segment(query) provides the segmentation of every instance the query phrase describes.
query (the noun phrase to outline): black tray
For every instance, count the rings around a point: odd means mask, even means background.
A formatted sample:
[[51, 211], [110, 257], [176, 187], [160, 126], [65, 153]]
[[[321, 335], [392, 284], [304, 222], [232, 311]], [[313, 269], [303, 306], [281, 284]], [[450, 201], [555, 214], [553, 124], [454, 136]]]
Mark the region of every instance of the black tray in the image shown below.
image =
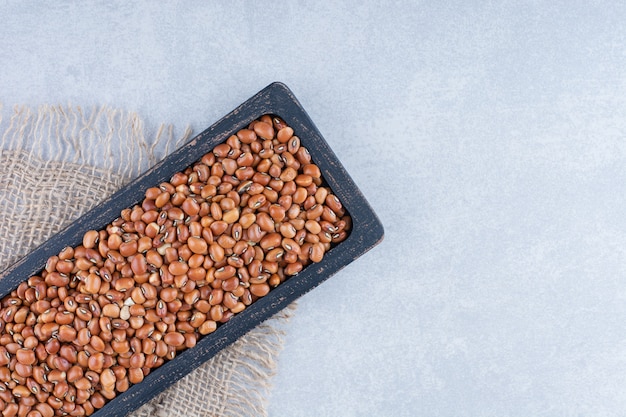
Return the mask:
[[92, 415], [96, 417], [122, 416], [139, 407], [186, 375], [260, 323], [275, 314], [296, 299], [312, 289], [379, 243], [383, 237], [383, 227], [370, 206], [291, 91], [283, 83], [273, 83], [258, 93], [155, 166], [117, 192], [109, 198], [0, 274], [0, 298], [8, 294], [29, 277], [40, 273], [49, 257], [57, 254], [66, 246], [76, 246], [81, 243], [83, 234], [90, 229], [100, 230], [119, 216], [121, 211], [143, 200], [146, 189], [169, 180], [174, 173], [183, 170], [230, 136], [264, 114], [273, 114], [282, 118], [300, 138], [302, 143], [310, 152], [312, 159], [319, 167], [325, 180], [352, 218], [353, 227], [348, 238], [328, 252], [320, 263], [309, 265], [299, 274], [290, 278], [210, 334], [199, 339], [197, 345], [180, 353], [172, 360], [155, 369], [140, 383], [132, 386]]

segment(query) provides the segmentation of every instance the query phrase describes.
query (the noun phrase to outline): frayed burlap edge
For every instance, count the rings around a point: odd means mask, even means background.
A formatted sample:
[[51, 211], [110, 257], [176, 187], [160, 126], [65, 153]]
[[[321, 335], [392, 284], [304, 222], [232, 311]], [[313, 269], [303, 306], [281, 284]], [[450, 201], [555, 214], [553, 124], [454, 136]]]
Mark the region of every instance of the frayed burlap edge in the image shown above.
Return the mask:
[[[171, 125], [161, 125], [154, 136], [146, 139], [144, 124], [137, 114], [104, 106], [85, 111], [81, 107], [43, 105], [35, 110], [25, 106], [15, 106], [6, 128], [2, 124], [3, 109], [0, 104], [0, 165], [6, 181], [0, 182], [0, 203], [4, 209], [0, 216], [0, 259], [7, 261], [0, 270], [21, 257], [121, 187], [125, 183], [139, 175], [189, 138], [191, 130], [187, 129], [176, 140]], [[269, 393], [271, 376], [276, 372], [276, 359], [283, 345], [283, 327], [295, 309], [295, 303], [250, 332], [179, 382], [130, 415], [134, 417], [153, 416], [266, 416], [266, 399]], [[15, 235], [16, 226], [21, 230], [19, 236]]]
[[153, 138], [144, 137], [144, 123], [136, 113], [123, 111], [106, 106], [96, 107], [86, 111], [79, 106], [60, 106], [42, 105], [36, 110], [26, 106], [15, 106], [9, 124], [0, 139], [0, 151], [18, 150], [27, 151], [30, 156], [36, 158], [44, 163], [51, 162], [71, 163], [73, 169], [77, 166], [102, 168], [112, 175], [119, 175], [127, 181], [139, 175], [189, 139], [192, 131], [189, 127], [175, 140], [172, 125], [161, 124]]

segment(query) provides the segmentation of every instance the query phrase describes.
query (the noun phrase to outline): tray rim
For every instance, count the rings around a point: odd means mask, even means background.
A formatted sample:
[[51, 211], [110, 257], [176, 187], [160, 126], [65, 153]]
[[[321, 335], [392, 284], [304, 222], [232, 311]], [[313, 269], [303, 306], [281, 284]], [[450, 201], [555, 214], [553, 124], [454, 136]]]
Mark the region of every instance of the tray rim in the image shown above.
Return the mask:
[[214, 333], [200, 338], [196, 346], [177, 354], [176, 358], [153, 370], [141, 383], [133, 385], [125, 392], [120, 394], [91, 416], [97, 417], [120, 416], [138, 408], [179, 380], [250, 330], [314, 288], [381, 242], [384, 236], [383, 226], [367, 201], [291, 90], [282, 82], [274, 82], [254, 95], [151, 168], [123, 187], [21, 259], [0, 272], [0, 299], [8, 294], [22, 282], [41, 271], [48, 257], [57, 254], [66, 246], [77, 246], [82, 240], [82, 236], [87, 230], [94, 229], [98, 230], [118, 217], [122, 209], [130, 207], [142, 200], [146, 189], [169, 179], [172, 174], [191, 164], [250, 122], [265, 114], [276, 114], [292, 127], [310, 153], [314, 162], [319, 166], [324, 178], [332, 190], [340, 199], [353, 220], [353, 228], [348, 238], [328, 252], [320, 263], [307, 266], [300, 274], [290, 278], [217, 329]]

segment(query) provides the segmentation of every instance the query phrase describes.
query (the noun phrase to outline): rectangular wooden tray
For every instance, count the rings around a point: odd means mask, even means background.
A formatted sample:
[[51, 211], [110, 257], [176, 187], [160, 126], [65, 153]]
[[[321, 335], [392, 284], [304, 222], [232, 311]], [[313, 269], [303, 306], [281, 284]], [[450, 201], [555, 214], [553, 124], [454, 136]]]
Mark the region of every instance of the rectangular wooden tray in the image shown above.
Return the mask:
[[58, 253], [66, 246], [76, 246], [81, 243], [83, 234], [90, 229], [100, 230], [119, 216], [121, 211], [136, 204], [142, 200], [147, 189], [171, 178], [174, 173], [183, 170], [237, 131], [264, 114], [272, 114], [281, 117], [301, 139], [302, 145], [308, 148], [314, 163], [318, 165], [324, 178], [332, 190], [340, 199], [352, 219], [353, 227], [348, 238], [326, 254], [321, 263], [308, 265], [301, 273], [290, 278], [221, 326], [215, 332], [201, 338], [195, 347], [179, 353], [176, 358], [153, 370], [144, 380], [118, 396], [92, 415], [96, 417], [123, 416], [142, 405], [196, 368], [251, 329], [327, 279], [379, 243], [383, 237], [383, 226], [364, 197], [291, 91], [283, 83], [273, 83], [255, 95], [148, 171], [121, 189], [109, 198], [0, 274], [0, 298], [8, 294], [29, 277], [40, 273], [49, 257]]

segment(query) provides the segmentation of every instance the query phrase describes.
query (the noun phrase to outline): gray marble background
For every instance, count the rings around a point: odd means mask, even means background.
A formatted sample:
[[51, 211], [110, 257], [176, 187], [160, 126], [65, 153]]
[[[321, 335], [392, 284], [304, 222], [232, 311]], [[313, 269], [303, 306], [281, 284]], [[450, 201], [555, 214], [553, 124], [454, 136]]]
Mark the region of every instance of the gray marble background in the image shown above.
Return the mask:
[[292, 89], [380, 216], [387, 230], [383, 244], [301, 299], [297, 317], [291, 322], [270, 402], [270, 416], [613, 416], [626, 415], [626, 10], [623, 3], [581, 1], [335, 2], [322, 5], [311, 2], [103, 2], [99, 4], [1, 1], [0, 6], [0, 95], [6, 117], [12, 104], [71, 103], [86, 106], [108, 104], [138, 112], [152, 131], [164, 120], [199, 132], [272, 81], [283, 81]]

